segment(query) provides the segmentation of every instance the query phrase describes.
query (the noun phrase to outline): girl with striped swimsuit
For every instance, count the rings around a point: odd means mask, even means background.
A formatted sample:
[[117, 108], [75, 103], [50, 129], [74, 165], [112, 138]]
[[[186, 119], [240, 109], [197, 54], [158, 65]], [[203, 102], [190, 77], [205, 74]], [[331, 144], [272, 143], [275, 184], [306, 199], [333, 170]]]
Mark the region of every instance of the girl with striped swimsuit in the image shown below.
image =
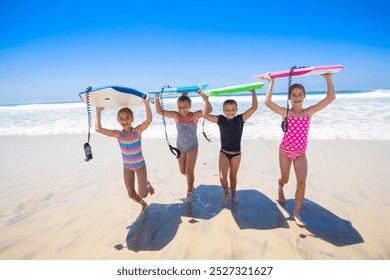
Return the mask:
[[[123, 162], [123, 172], [124, 180], [128, 195], [131, 199], [142, 205], [141, 214], [145, 214], [148, 204], [142, 199], [147, 197], [150, 194], [154, 194], [154, 190], [147, 178], [147, 173], [146, 164], [142, 153], [141, 138], [142, 132], [149, 126], [152, 121], [152, 115], [148, 99], [144, 100], [146, 112], [146, 120], [134, 128], [132, 125], [134, 118], [132, 110], [128, 108], [124, 108], [120, 109], [117, 115], [117, 119], [123, 129], [122, 131], [103, 128], [101, 122], [101, 112], [105, 109], [101, 107], [96, 108], [96, 113], [97, 115], [95, 128], [97, 132], [107, 136], [116, 138], [119, 144], [121, 150]], [[138, 187], [138, 194], [135, 188], [135, 175], [137, 175]]]
[[[304, 109], [302, 106], [306, 95], [304, 87], [300, 84], [293, 84], [289, 89], [289, 100], [291, 101], [292, 107], [289, 111], [287, 118], [288, 122], [288, 129], [285, 133], [279, 148], [279, 160], [281, 175], [278, 181], [278, 193], [279, 203], [283, 205], [286, 201], [283, 190], [284, 185], [288, 183], [291, 165], [293, 163], [297, 183], [295, 197], [294, 219], [297, 225], [301, 227], [305, 226], [299, 214], [304, 198], [305, 193], [308, 168], [306, 155], [307, 141], [310, 123], [312, 115], [323, 109], [335, 99], [335, 93], [333, 83], [331, 78], [332, 74], [323, 74], [327, 85], [327, 96], [316, 104]], [[284, 119], [286, 116], [286, 108], [281, 107], [272, 101], [272, 94], [274, 81], [268, 74], [266, 78], [269, 82], [269, 86], [266, 94], [265, 103], [271, 110], [280, 115]]]

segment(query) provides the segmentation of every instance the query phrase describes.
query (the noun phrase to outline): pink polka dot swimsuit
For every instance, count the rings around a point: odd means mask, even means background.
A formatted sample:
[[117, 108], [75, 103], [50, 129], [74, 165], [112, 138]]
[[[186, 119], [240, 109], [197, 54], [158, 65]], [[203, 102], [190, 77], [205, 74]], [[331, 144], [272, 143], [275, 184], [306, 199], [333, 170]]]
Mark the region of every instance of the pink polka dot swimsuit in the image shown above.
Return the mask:
[[288, 119], [288, 131], [285, 133], [281, 143], [281, 146], [290, 150], [299, 151], [304, 153], [306, 151], [307, 145], [308, 134], [310, 125], [310, 117], [306, 109], [305, 112], [307, 116], [301, 117], [296, 117], [290, 112]]

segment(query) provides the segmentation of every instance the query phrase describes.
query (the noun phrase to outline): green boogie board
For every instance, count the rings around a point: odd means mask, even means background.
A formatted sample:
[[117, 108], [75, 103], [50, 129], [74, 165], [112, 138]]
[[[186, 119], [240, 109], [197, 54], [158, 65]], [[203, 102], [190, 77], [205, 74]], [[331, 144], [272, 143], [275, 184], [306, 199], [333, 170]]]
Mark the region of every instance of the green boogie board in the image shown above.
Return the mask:
[[259, 89], [263, 87], [264, 83], [262, 82], [255, 82], [253, 83], [243, 84], [226, 87], [221, 88], [217, 88], [204, 91], [204, 93], [208, 96], [213, 96], [225, 94], [229, 94], [242, 92], [251, 90], [255, 89]]

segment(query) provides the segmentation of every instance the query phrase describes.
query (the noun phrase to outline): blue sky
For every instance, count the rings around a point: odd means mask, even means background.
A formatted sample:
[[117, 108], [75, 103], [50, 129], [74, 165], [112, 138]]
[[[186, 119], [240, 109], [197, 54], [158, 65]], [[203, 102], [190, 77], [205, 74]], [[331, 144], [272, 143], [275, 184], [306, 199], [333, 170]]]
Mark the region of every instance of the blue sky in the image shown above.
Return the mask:
[[[128, 86], [145, 92], [165, 85], [178, 86], [201, 84], [217, 87], [254, 82], [252, 76], [263, 72], [289, 69], [292, 65], [305, 66], [343, 64], [345, 68], [342, 72], [333, 75], [336, 90], [357, 89], [390, 89], [390, 21], [387, 15], [390, 7], [389, 1], [344, 1], [338, 0], [316, 1], [259, 1], [251, 0], [229, 1], [178, 1], [174, 0], [156, 1], [72, 1], [21, 1], [2, 1], [0, 5], [0, 104], [79, 101], [78, 94], [88, 86], [98, 87], [108, 85]], [[324, 79], [317, 75], [299, 79], [310, 90], [325, 90]], [[276, 91], [286, 91], [288, 79], [279, 79], [276, 84]]]

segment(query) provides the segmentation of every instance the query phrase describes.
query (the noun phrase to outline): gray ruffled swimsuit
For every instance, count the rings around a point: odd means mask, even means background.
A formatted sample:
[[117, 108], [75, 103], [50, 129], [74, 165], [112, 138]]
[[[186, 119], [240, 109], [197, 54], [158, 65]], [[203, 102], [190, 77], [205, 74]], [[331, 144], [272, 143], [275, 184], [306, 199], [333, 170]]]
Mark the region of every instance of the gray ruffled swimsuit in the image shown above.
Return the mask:
[[179, 117], [179, 120], [176, 125], [177, 131], [178, 132], [177, 139], [177, 147], [183, 151], [187, 153], [193, 149], [198, 147], [197, 129], [197, 125], [194, 123], [192, 117], [189, 122], [181, 122]]

